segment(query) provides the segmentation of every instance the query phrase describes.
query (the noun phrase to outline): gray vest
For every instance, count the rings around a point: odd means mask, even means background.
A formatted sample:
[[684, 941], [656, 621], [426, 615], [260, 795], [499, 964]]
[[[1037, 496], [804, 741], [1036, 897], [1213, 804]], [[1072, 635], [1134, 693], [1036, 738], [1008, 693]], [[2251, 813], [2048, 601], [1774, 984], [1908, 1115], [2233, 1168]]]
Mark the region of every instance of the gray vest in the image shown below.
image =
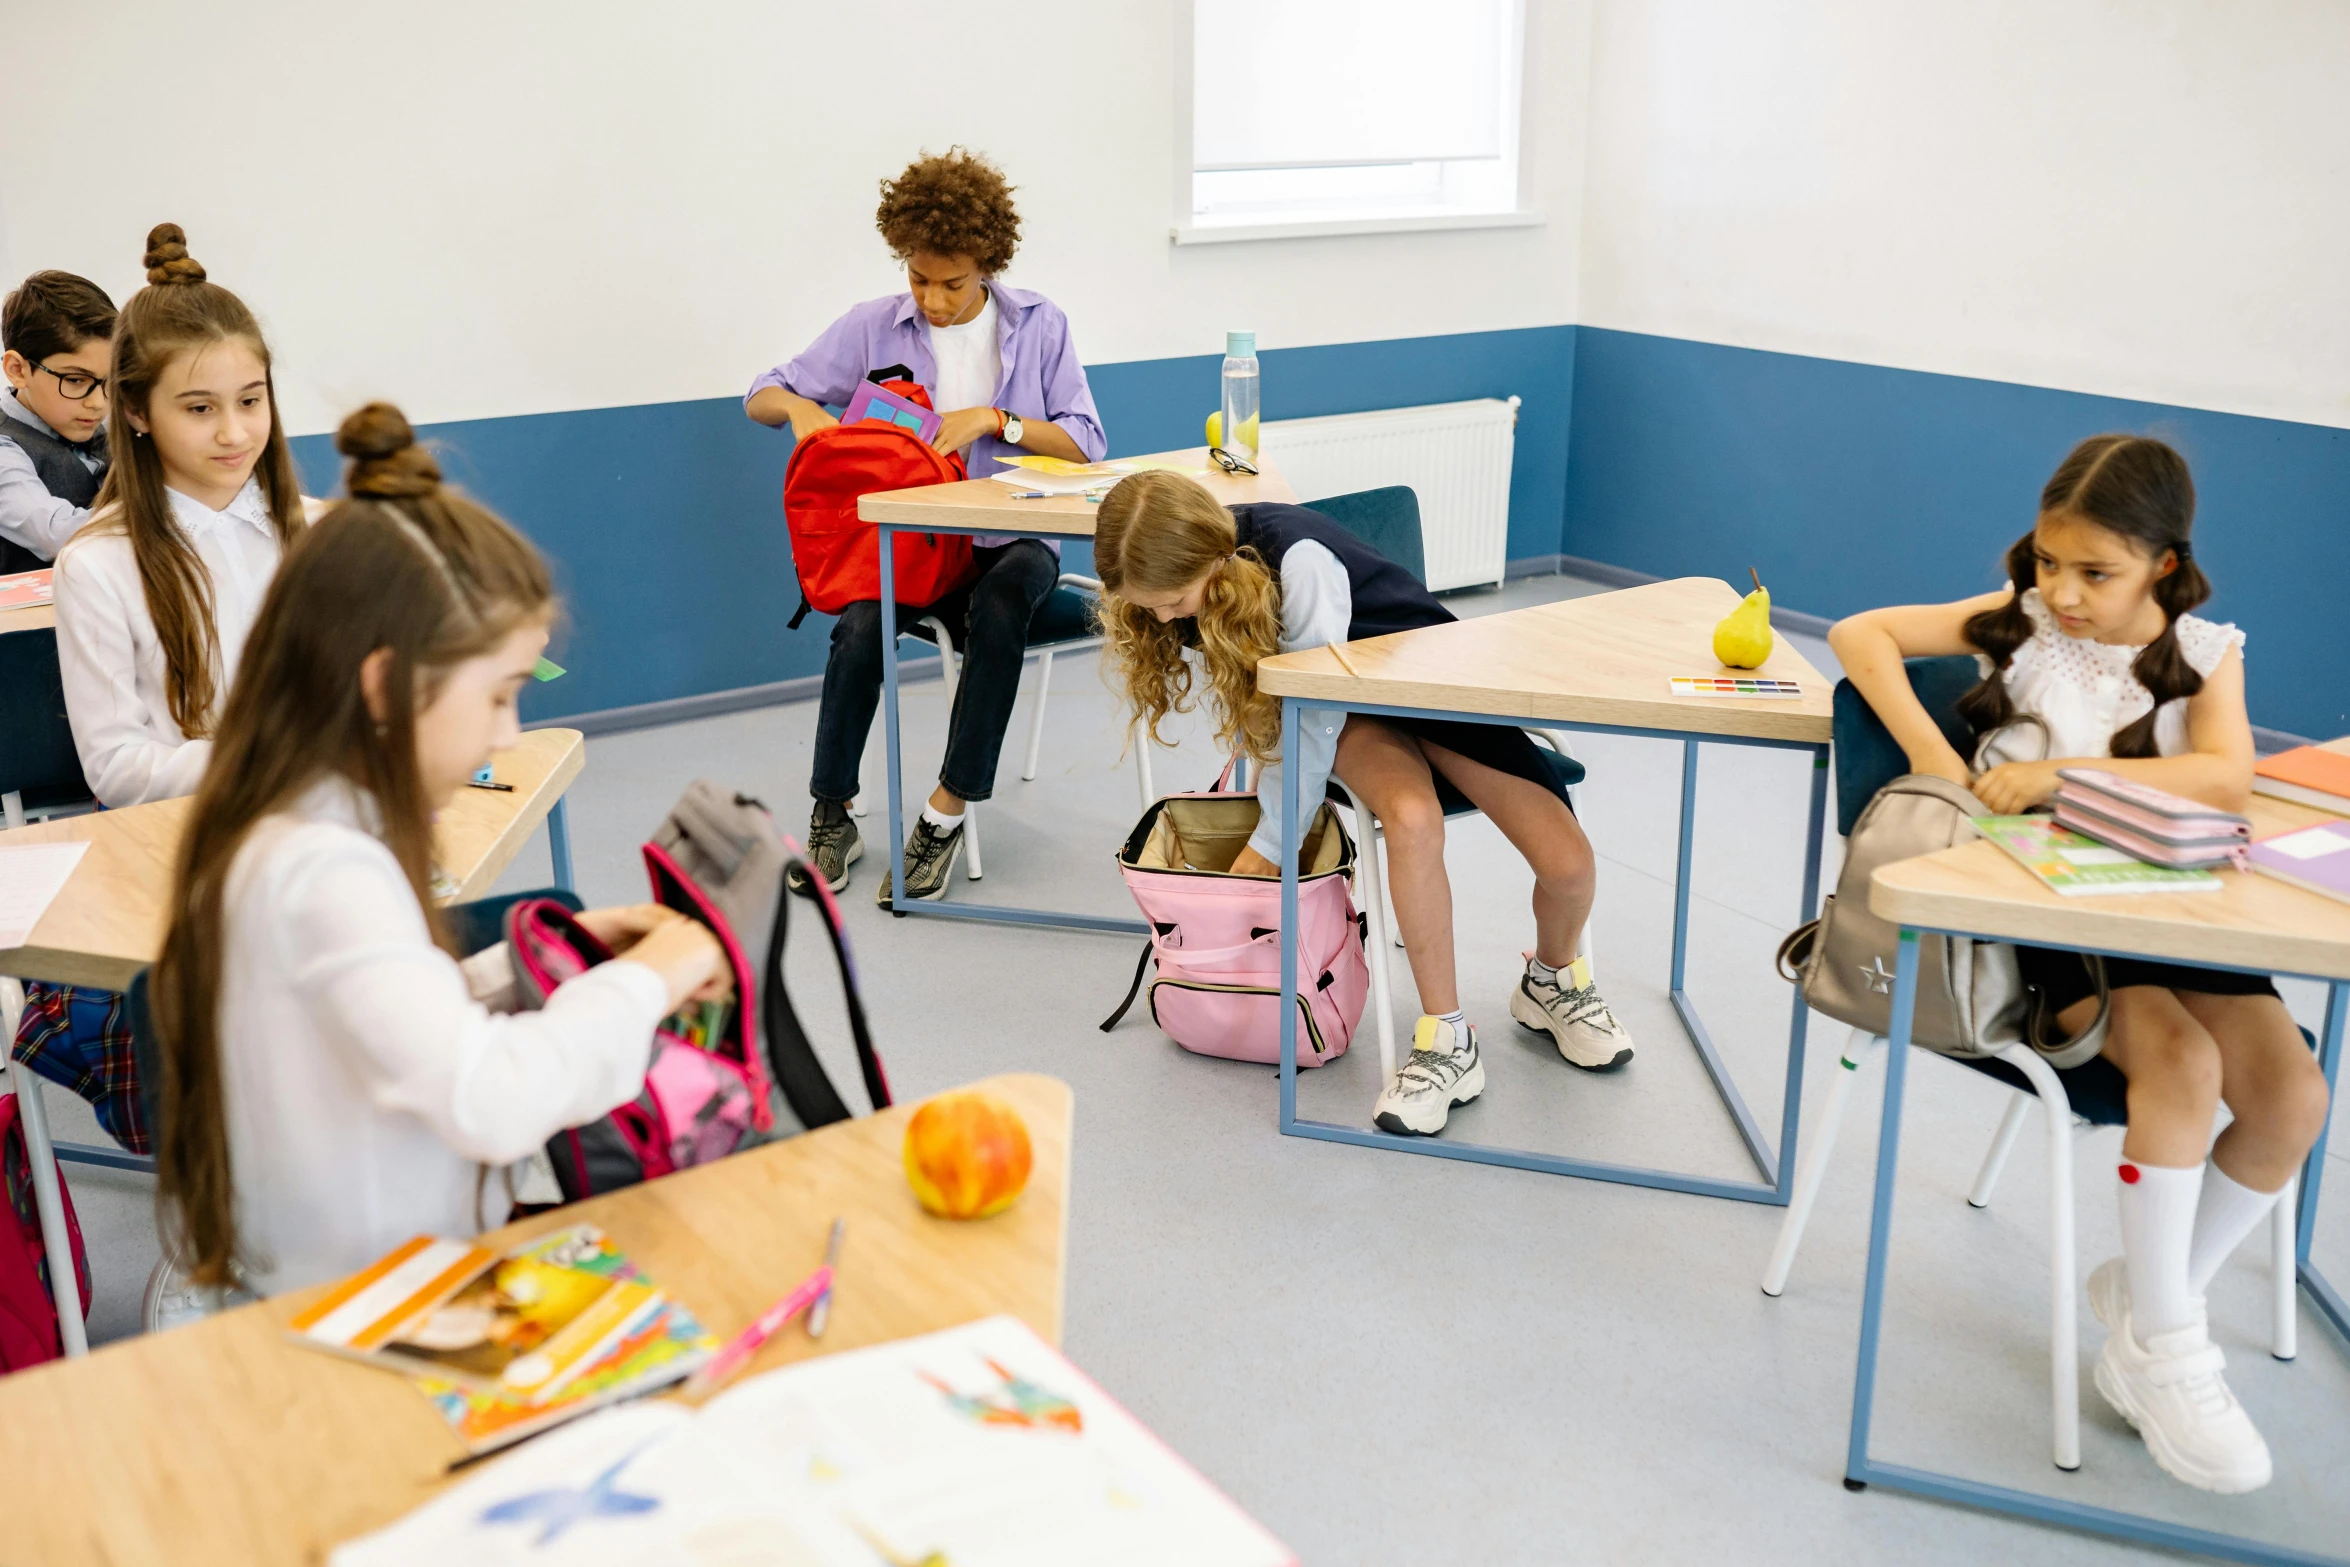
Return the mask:
[[[38, 429], [8, 414], [0, 412], [0, 440], [12, 443], [29, 456], [39, 479], [51, 494], [87, 510], [97, 496], [106, 468], [106, 429], [102, 426], [85, 446], [77, 446], [44, 429]], [[26, 549], [0, 539], [0, 574], [38, 569], [46, 563]], [[94, 473], [81, 460], [85, 452], [101, 458], [100, 468]]]

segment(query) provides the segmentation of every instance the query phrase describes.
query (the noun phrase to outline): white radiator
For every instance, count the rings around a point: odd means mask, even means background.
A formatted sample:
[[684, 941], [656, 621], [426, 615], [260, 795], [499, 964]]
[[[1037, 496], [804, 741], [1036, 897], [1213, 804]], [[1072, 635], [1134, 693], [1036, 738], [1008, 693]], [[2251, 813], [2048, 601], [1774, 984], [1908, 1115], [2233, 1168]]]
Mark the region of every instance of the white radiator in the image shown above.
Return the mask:
[[1501, 582], [1505, 574], [1511, 473], [1518, 398], [1513, 396], [1325, 417], [1264, 422], [1260, 445], [1303, 502], [1392, 485], [1407, 485], [1416, 492], [1420, 509], [1428, 587], [1438, 590]]

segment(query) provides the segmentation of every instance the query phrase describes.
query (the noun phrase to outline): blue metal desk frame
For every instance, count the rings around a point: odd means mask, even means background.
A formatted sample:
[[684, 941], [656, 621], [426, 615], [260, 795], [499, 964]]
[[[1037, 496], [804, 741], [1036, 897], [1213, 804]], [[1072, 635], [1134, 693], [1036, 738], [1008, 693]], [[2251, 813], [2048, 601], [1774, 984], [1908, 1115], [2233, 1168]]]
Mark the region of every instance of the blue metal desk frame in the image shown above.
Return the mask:
[[[1980, 933], [1905, 926], [1900, 932], [1868, 1262], [1845, 1484], [1856, 1491], [1873, 1484], [1938, 1500], [2118, 1539], [2274, 1567], [2350, 1567], [2350, 1558], [2322, 1555], [2044, 1495], [1873, 1460], [1868, 1453], [1908, 1051], [1916, 1000], [1920, 933], [1967, 936]], [[2301, 1175], [2295, 1258], [2300, 1284], [2336, 1331], [2350, 1341], [2350, 1320], [2342, 1298], [2309, 1261], [2328, 1134], [2322, 1128]], [[2350, 982], [2309, 975], [2331, 986], [2319, 1051], [2330, 1091], [2339, 1079], [2346, 1017], [2350, 1017]]]
[[[1683, 744], [1683, 761], [1670, 984], [1671, 1002], [1763, 1180], [1755, 1183], [1434, 1138], [1413, 1138], [1364, 1127], [1298, 1119], [1296, 1107], [1298, 859], [1301, 818], [1298, 771], [1285, 768], [1282, 876], [1280, 1131], [1288, 1135], [1778, 1206], [1790, 1199], [1795, 1166], [1808, 1011], [1798, 991], [1792, 1007], [1779, 1146], [1775, 1153], [1735, 1085], [1684, 986], [1699, 745], [1706, 742], [1808, 752], [1813, 757], [1801, 906], [1803, 919], [1813, 916], [1818, 899], [1830, 747], [1823, 743], [1535, 719], [1543, 727], [1673, 740]], [[1479, 722], [1525, 727], [1524, 717], [1395, 707], [1316, 698], [1309, 705], [1377, 716]], [[1298, 700], [1283, 700], [1282, 755], [1297, 755], [1300, 706]]]
[[[878, 562], [884, 685], [884, 712], [890, 869], [893, 893], [905, 885], [897, 606], [894, 596], [894, 536], [904, 525], [879, 523], [878, 528]], [[914, 900], [899, 903], [892, 897], [894, 915], [1033, 925], [1147, 937], [1150, 928], [1139, 919], [993, 905]], [[1090, 534], [1054, 534], [1050, 526], [1053, 514], [1040, 512], [1032, 516], [1006, 517], [981, 527], [927, 522], [904, 531], [974, 535], [1003, 532], [1015, 524], [1024, 535], [1086, 537]]]

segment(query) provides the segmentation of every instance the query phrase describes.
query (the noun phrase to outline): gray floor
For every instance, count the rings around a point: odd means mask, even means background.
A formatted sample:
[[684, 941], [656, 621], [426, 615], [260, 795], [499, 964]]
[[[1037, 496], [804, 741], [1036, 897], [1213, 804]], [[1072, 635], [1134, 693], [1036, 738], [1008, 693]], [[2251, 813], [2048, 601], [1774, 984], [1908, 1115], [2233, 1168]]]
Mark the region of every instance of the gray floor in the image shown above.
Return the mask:
[[[1272, 1071], [1186, 1055], [1140, 1018], [1105, 1036], [1094, 1027], [1124, 992], [1137, 948], [1127, 939], [885, 918], [871, 905], [879, 848], [858, 867], [847, 903], [868, 1003], [901, 1099], [1010, 1069], [1057, 1073], [1077, 1089], [1067, 1350], [1175, 1446], [1313, 1562], [2104, 1562], [2139, 1553], [1907, 1498], [1841, 1489], [1882, 1063], [1856, 1095], [1803, 1256], [1782, 1300], [1757, 1290], [1779, 1210], [1279, 1137]], [[2215, 1334], [2279, 1461], [2276, 1483], [2253, 1498], [2209, 1498], [2167, 1482], [2083, 1380], [2085, 1468], [2068, 1478], [2047, 1463], [2044, 1153], [2036, 1118], [1987, 1212], [1963, 1202], [2005, 1091], [1923, 1055], [1913, 1059], [1876, 1451], [1881, 1457], [2319, 1549], [2350, 1541], [2350, 1356], [2306, 1311], [2298, 1362], [2265, 1354], [2265, 1250], [2250, 1242], [2214, 1287]], [[1446, 1135], [1745, 1178], [1752, 1170], [1665, 1002], [1680, 749], [1664, 742], [1576, 736], [1591, 773], [1580, 803], [1604, 862], [1594, 945], [1600, 979], [1642, 1047], [1629, 1069], [1604, 1079], [1574, 1074], [1507, 1019], [1503, 998], [1530, 936], [1523, 865], [1481, 820], [1453, 824], [1463, 991], [1487, 1044], [1491, 1089]], [[1805, 761], [1718, 746], [1704, 750], [1690, 985], [1758, 1115], [1776, 1129], [1789, 997], [1769, 958], [1797, 914]], [[1024, 695], [995, 805], [981, 809], [987, 875], [954, 898], [1132, 912], [1109, 862], [1137, 807], [1110, 702], [1088, 661], [1057, 668], [1039, 778], [1018, 782]], [[800, 704], [596, 740], [571, 799], [581, 892], [594, 904], [643, 896], [636, 846], [688, 778], [702, 774], [764, 795], [799, 830], [815, 710]], [[76, 1167], [70, 1173], [98, 1273], [97, 1338], [130, 1332], [154, 1248], [147, 1182]], [[2116, 1249], [2109, 1175], [2119, 1132], [2084, 1134], [2076, 1156], [2083, 1269]], [[1360, 1122], [1377, 1087], [1369, 1022], [1356, 1052], [1302, 1082], [1305, 1114]], [[930, 777], [944, 729], [940, 687], [907, 688], [908, 777]], [[2350, 1283], [2350, 1171], [2339, 1156], [2319, 1256]], [[1160, 788], [1203, 787], [1217, 765], [1200, 733], [1157, 759]], [[1454, 601], [1472, 614], [1594, 590], [1556, 577]], [[1816, 1112], [1845, 1030], [1816, 1017], [1805, 1109]], [[823, 971], [804, 944], [794, 958], [815, 1017], [837, 1019]], [[60, 1136], [96, 1137], [84, 1110], [49, 1093]], [[543, 841], [507, 877], [518, 888], [546, 879]], [[1400, 952], [1394, 965], [1399, 1030], [1416, 1008]], [[2314, 1023], [2318, 993], [2299, 986], [2288, 999]], [[2101, 1332], [2083, 1310], [2085, 1358]]]

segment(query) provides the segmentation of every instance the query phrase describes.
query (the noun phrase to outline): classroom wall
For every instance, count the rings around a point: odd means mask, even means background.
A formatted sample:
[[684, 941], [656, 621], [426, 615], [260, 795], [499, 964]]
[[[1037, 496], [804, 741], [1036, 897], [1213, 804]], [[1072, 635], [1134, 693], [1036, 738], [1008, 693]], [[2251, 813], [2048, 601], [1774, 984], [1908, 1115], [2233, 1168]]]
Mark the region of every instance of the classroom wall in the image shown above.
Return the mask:
[[[754, 374], [791, 355], [847, 305], [903, 286], [871, 225], [877, 182], [920, 151], [964, 141], [997, 157], [1019, 186], [1024, 247], [1007, 280], [1049, 294], [1068, 311], [1119, 452], [1197, 441], [1226, 327], [1255, 327], [1266, 350], [1268, 415], [1327, 413], [1455, 396], [1520, 394], [1528, 404], [1514, 499], [1513, 554], [1554, 552], [1564, 484], [1589, 5], [1532, 2], [1524, 187], [1548, 220], [1536, 228], [1175, 247], [1176, 0], [1030, 4], [1013, 25], [987, 12], [728, 0], [664, 10], [612, 3], [411, 4], [391, 10], [227, 0], [216, 5], [23, 8], [8, 21], [10, 59], [82, 61], [81, 69], [14, 71], [0, 89], [10, 156], [0, 162], [0, 278], [63, 265], [126, 295], [147, 227], [165, 217], [186, 225], [194, 255], [256, 307], [271, 333], [289, 428], [314, 435], [368, 397], [395, 398], [442, 443], [449, 467], [549, 548], [570, 590], [569, 678], [531, 694], [533, 716], [573, 713], [805, 677], [822, 668], [824, 623], [782, 631], [795, 601], [777, 502], [789, 439], [746, 424], [735, 403]], [[324, 438], [299, 443], [309, 482], [328, 484], [335, 462]]]
[[1780, 604], [1832, 616], [1891, 599], [1952, 597], [1997, 585], [2004, 546], [2028, 527], [2040, 484], [2076, 439], [2107, 428], [2158, 433], [2195, 463], [2202, 499], [2198, 545], [2220, 592], [2208, 612], [2246, 625], [2255, 722], [2312, 735], [2350, 730], [2334, 641], [2350, 559], [2350, 206], [2349, 9], [2327, 0], [1973, 0], [1602, 0], [1597, 9], [1564, 553], [1660, 574], [1764, 572]]

